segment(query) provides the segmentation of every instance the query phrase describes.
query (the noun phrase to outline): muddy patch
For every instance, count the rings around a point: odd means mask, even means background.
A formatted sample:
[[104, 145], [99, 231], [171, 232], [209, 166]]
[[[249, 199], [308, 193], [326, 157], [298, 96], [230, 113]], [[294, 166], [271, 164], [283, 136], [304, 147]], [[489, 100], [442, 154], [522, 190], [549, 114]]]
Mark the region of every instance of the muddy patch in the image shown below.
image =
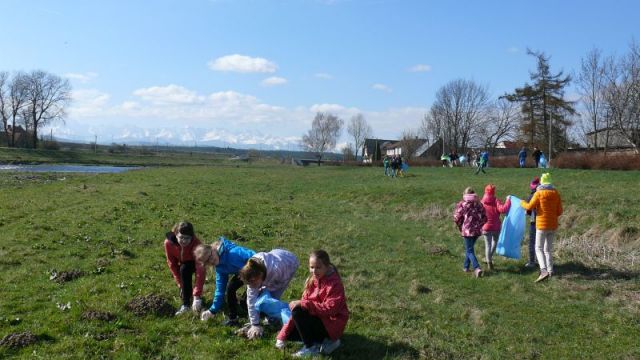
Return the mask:
[[88, 310], [84, 312], [81, 314], [82, 319], [89, 320], [97, 320], [101, 321], [110, 322], [116, 319], [115, 315], [109, 312], [100, 311], [92, 310]]
[[30, 332], [26, 332], [9, 334], [0, 340], [0, 346], [2, 346], [15, 349], [25, 347], [34, 344], [38, 341], [38, 337]]
[[430, 245], [432, 246], [428, 246], [427, 250], [428, 254], [436, 256], [440, 256], [450, 254], [450, 253], [447, 247], [442, 245]]
[[76, 279], [86, 274], [82, 271], [77, 269], [72, 269], [74, 270], [58, 272], [55, 270], [50, 271], [50, 280], [51, 280], [59, 284], [62, 284]]
[[173, 316], [176, 310], [165, 298], [154, 294], [149, 294], [149, 295], [137, 297], [133, 299], [126, 305], [126, 309], [138, 316], [154, 315], [158, 316], [167, 317]]
[[416, 295], [427, 294], [431, 292], [431, 289], [426, 286], [422, 284], [421, 284], [415, 280], [413, 280], [410, 287], [410, 292], [412, 295]]

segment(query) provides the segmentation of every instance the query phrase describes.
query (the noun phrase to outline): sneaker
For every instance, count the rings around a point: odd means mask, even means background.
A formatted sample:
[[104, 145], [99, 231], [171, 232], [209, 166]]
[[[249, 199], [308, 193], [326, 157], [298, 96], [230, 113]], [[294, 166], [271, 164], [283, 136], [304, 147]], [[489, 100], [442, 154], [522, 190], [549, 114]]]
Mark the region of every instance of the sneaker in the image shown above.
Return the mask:
[[548, 278], [549, 277], [549, 273], [545, 271], [542, 271], [539, 276], [535, 281], [536, 283], [539, 282], [540, 282]]
[[530, 262], [527, 262], [524, 266], [527, 268], [533, 268], [537, 267], [537, 264], [534, 262], [528, 261]]
[[222, 323], [222, 325], [232, 327], [236, 327], [240, 326], [240, 324], [238, 319], [237, 317], [235, 318], [229, 318], [225, 319]]
[[275, 345], [276, 348], [279, 349], [284, 349], [286, 345], [286, 342], [283, 340], [281, 340], [277, 339]]
[[476, 278], [480, 278], [482, 276], [483, 272], [481, 268], [478, 268], [474, 270], [474, 275]]
[[467, 268], [463, 268], [463, 272], [467, 273], [471, 271]]
[[292, 355], [294, 357], [310, 357], [322, 354], [320, 353], [320, 348], [317, 344], [310, 347], [302, 346], [304, 347], [297, 352]]
[[190, 311], [190, 307], [186, 306], [187, 305], [182, 305], [179, 309], [175, 314], [175, 316], [178, 316], [186, 312]]
[[334, 341], [330, 340], [332, 339], [326, 338], [323, 342], [320, 348], [321, 353], [327, 355], [329, 355], [341, 345], [341, 343], [340, 338]]

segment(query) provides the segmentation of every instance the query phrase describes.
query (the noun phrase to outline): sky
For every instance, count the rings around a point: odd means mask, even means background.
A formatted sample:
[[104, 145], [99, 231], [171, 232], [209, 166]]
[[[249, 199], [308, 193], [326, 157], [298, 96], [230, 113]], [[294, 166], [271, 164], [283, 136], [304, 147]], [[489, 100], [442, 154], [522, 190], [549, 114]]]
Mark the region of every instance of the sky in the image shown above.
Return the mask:
[[[591, 1], [405, 0], [0, 0], [0, 71], [30, 71], [39, 69], [70, 79], [73, 94], [64, 122], [56, 122], [40, 133], [78, 141], [106, 143], [133, 143], [142, 141], [159, 144], [297, 150], [317, 111], [328, 111], [347, 121], [360, 112], [372, 127], [374, 137], [397, 140], [405, 130], [418, 128], [438, 89], [454, 79], [468, 79], [487, 86], [493, 99], [525, 84], [537, 64], [526, 48], [549, 54], [552, 72], [573, 73], [579, 69], [581, 59], [595, 46], [606, 55], [623, 55], [633, 39], [640, 41], [639, 0]], [[345, 128], [336, 148], [352, 141]], [[570, 87], [565, 96], [577, 100], [577, 92]]]

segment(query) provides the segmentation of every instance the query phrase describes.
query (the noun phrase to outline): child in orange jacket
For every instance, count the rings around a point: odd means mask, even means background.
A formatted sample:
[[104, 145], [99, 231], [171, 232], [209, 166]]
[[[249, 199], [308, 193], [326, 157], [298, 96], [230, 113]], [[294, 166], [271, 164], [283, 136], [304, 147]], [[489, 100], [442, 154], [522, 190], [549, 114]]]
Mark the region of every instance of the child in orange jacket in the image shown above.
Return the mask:
[[552, 184], [551, 173], [544, 173], [541, 177], [539, 186], [529, 202], [522, 200], [520, 205], [527, 211], [536, 210], [536, 255], [540, 268], [540, 273], [535, 282], [539, 282], [548, 278], [553, 274], [552, 245], [558, 225], [558, 217], [563, 213], [561, 197], [559, 193]]

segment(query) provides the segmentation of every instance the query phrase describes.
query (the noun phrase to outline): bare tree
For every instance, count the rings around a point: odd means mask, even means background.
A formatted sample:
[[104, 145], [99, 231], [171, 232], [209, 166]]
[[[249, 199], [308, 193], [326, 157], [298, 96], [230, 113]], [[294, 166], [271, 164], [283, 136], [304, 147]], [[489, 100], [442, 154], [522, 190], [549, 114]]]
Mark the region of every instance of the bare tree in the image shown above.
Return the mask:
[[424, 144], [424, 139], [420, 139], [418, 135], [419, 131], [408, 129], [403, 131], [402, 136], [400, 141], [400, 145], [402, 150], [402, 156], [408, 160], [414, 157], [415, 153], [420, 146]]
[[343, 161], [352, 161], [356, 159], [357, 159], [354, 154], [353, 149], [353, 144], [349, 143], [342, 147], [341, 151], [343, 155]]
[[603, 60], [601, 51], [594, 47], [581, 61], [581, 67], [577, 77], [577, 81], [578, 89], [582, 97], [581, 102], [584, 108], [586, 120], [585, 131], [593, 133], [593, 145], [596, 150], [599, 147], [598, 134], [601, 130], [605, 130], [604, 149], [605, 155], [607, 151], [609, 136], [609, 119], [605, 99], [605, 89], [607, 85], [607, 69], [611, 69], [611, 66], [607, 64], [613, 60]]
[[501, 97], [490, 106], [489, 115], [482, 123], [478, 130], [479, 132], [479, 140], [483, 141], [477, 145], [489, 148], [495, 149], [500, 141], [509, 140], [514, 137], [520, 121], [520, 110], [517, 104], [510, 101], [503, 97]]
[[341, 132], [344, 121], [333, 114], [318, 112], [313, 120], [311, 128], [307, 134], [303, 135], [302, 144], [307, 149], [316, 153], [318, 157], [318, 166], [320, 162], [323, 155], [328, 149], [333, 149]]
[[487, 88], [471, 80], [458, 79], [447, 83], [437, 91], [435, 100], [429, 112], [423, 121], [423, 132], [431, 133], [433, 138], [443, 138], [443, 148], [446, 146], [452, 149], [463, 151], [467, 149], [472, 137], [476, 135], [486, 116], [489, 97]]
[[26, 77], [24, 73], [20, 72], [14, 74], [13, 77], [9, 77], [7, 71], [0, 74], [0, 115], [2, 119], [4, 131], [7, 135], [11, 132], [11, 136], [7, 138], [8, 146], [13, 147], [16, 145], [15, 130], [19, 121], [23, 120], [21, 114], [25, 106], [27, 93], [26, 82]]
[[363, 147], [366, 138], [368, 138], [372, 133], [372, 129], [365, 119], [363, 115], [359, 113], [359, 114], [353, 116], [350, 120], [347, 129], [348, 134], [351, 135], [354, 140], [355, 150], [355, 159], [357, 159], [358, 154], [358, 150]]
[[38, 130], [54, 121], [59, 120], [64, 121], [65, 112], [64, 109], [71, 99], [71, 87], [68, 80], [46, 72], [37, 70], [25, 75], [26, 94], [25, 108], [23, 112], [26, 127], [30, 129], [32, 133], [32, 146], [36, 149], [38, 140]]
[[630, 52], [614, 65], [608, 75], [608, 81], [605, 93], [605, 97], [613, 126], [621, 135], [634, 149], [637, 155], [640, 153], [639, 146], [640, 148], [640, 48], [637, 43], [633, 41], [630, 45]]

